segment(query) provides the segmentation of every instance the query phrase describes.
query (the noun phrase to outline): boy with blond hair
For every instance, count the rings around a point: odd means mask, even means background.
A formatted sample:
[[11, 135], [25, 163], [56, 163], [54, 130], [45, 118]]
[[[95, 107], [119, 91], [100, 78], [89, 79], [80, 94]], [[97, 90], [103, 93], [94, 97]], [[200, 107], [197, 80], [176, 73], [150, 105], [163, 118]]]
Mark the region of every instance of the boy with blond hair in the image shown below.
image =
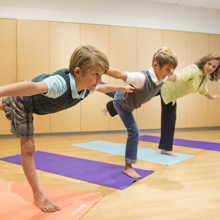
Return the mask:
[[26, 177], [32, 189], [34, 198], [34, 202], [42, 211], [49, 212], [53, 212], [61, 209], [51, 202], [44, 194], [39, 185], [35, 167], [34, 157], [35, 147], [34, 139], [33, 114], [44, 115], [54, 113], [71, 107], [77, 104], [94, 91], [98, 91], [104, 93], [118, 90], [122, 90], [125, 92], [133, 92], [133, 88], [130, 86], [104, 85], [99, 85], [102, 74], [107, 74], [109, 67], [109, 63], [107, 57], [98, 49], [92, 46], [85, 46], [83, 45], [76, 48], [70, 59], [69, 68], [59, 70], [51, 74], [42, 74], [36, 77], [31, 81], [26, 81], [0, 87], [0, 97], [6, 97], [0, 100], [0, 110], [4, 110], [6, 116], [11, 122], [11, 132], [19, 138], [20, 138], [20, 142], [22, 166]]
[[109, 112], [111, 116], [118, 114], [123, 122], [127, 130], [128, 134], [126, 145], [125, 160], [125, 164], [123, 172], [127, 175], [133, 178], [137, 178], [142, 177], [133, 169], [132, 164], [137, 163], [137, 154], [139, 139], [139, 130], [137, 125], [133, 116], [133, 110], [140, 108], [142, 104], [147, 102], [156, 95], [158, 94], [164, 82], [177, 66], [178, 62], [176, 54], [169, 48], [165, 47], [162, 47], [154, 54], [152, 62], [152, 66], [149, 70], [145, 71], [135, 72], [123, 72], [119, 70], [115, 69], [109, 69], [108, 74], [110, 76], [117, 79], [122, 79], [126, 83], [133, 86], [135, 89], [133, 93], [127, 93], [123, 91], [118, 91], [115, 93], [108, 93], [109, 96], [114, 97], [114, 100], [107, 103], [104, 113]]

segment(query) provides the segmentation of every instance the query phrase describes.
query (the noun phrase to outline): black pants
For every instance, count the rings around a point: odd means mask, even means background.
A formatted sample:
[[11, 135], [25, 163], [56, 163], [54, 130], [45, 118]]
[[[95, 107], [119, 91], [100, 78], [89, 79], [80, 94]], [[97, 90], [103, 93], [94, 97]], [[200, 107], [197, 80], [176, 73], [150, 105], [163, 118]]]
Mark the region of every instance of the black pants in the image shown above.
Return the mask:
[[176, 115], [177, 104], [172, 105], [172, 102], [165, 104], [163, 101], [160, 93], [156, 94], [159, 95], [160, 95], [161, 101], [161, 136], [158, 148], [161, 149], [169, 151], [172, 151], [173, 145], [174, 133], [175, 131]]

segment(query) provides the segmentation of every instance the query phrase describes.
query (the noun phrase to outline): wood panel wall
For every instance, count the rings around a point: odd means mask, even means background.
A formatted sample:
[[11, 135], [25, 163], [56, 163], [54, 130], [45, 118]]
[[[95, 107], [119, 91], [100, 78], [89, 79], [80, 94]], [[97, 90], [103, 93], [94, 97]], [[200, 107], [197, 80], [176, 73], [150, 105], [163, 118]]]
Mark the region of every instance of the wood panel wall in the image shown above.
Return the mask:
[[[59, 69], [68, 67], [70, 55], [76, 47], [81, 44], [90, 44], [95, 46], [102, 50], [109, 57], [110, 66], [125, 71], [135, 71], [146, 70], [150, 68], [154, 52], [162, 46], [167, 46], [173, 49], [177, 54], [179, 61], [178, 69], [184, 68], [185, 66], [193, 63], [206, 54], [215, 52], [220, 54], [220, 35], [161, 30], [101, 25], [91, 25], [74, 23], [24, 20], [6, 19], [0, 19], [0, 58], [1, 62], [0, 69], [0, 85], [4, 85], [25, 80], [29, 80], [42, 73], [51, 73]], [[35, 133], [53, 133], [68, 132], [91, 131], [106, 131], [123, 130], [125, 129], [119, 117], [117, 116], [113, 118], [102, 114], [102, 109], [110, 98], [103, 94], [96, 92], [74, 107], [59, 113], [45, 116], [35, 116]], [[178, 100], [177, 109], [177, 128], [202, 127], [207, 127], [220, 126], [220, 100], [211, 101], [204, 97], [198, 94], [191, 94]], [[153, 129], [160, 128], [160, 98], [156, 97], [134, 112], [134, 116], [140, 129]], [[0, 126], [0, 134], [10, 134], [9, 123], [1, 112], [0, 117], [1, 124], [6, 126]], [[220, 82], [209, 82], [209, 89], [212, 94], [220, 94]], [[105, 75], [102, 80], [108, 83], [123, 84], [121, 80], [116, 80]]]
[[[50, 22], [50, 26], [49, 30], [50, 36], [50, 72], [55, 72], [56, 70], [68, 67], [69, 63], [69, 60], [74, 48], [80, 45], [80, 24], [65, 23], [55, 22]], [[76, 132], [80, 131], [80, 116], [81, 106], [77, 104], [75, 107], [50, 115], [51, 119], [51, 128], [50, 132], [54, 133], [61, 132]]]
[[[0, 72], [0, 86], [11, 83], [15, 83], [17, 80], [17, 62], [16, 57], [17, 59], [16, 52], [16, 20], [10, 19], [0, 19]], [[9, 134], [10, 132], [10, 125], [8, 121], [5, 117], [4, 112], [0, 112], [0, 134]]]

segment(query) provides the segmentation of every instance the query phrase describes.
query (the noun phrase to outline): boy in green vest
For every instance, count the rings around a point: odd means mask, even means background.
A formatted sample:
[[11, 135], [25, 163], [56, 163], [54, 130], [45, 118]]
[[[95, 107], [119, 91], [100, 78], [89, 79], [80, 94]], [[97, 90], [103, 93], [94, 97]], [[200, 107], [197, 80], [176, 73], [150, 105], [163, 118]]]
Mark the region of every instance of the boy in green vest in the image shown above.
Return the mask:
[[0, 100], [0, 110], [4, 110], [6, 116], [11, 122], [11, 132], [20, 139], [21, 154], [22, 166], [27, 179], [32, 189], [34, 198], [34, 202], [43, 212], [53, 212], [60, 209], [45, 196], [39, 185], [35, 167], [34, 156], [35, 146], [33, 134], [34, 133], [33, 122], [33, 114], [43, 115], [57, 112], [71, 107], [77, 104], [89, 95], [96, 91], [104, 93], [119, 90], [127, 92], [133, 92], [133, 87], [129, 86], [107, 85], [99, 85], [102, 75], [107, 73], [109, 69], [109, 63], [107, 57], [98, 49], [92, 46], [79, 46], [74, 51], [70, 59], [69, 68], [59, 70], [52, 74], [43, 74], [35, 78], [31, 81], [26, 81], [0, 87], [0, 97], [6, 97]]

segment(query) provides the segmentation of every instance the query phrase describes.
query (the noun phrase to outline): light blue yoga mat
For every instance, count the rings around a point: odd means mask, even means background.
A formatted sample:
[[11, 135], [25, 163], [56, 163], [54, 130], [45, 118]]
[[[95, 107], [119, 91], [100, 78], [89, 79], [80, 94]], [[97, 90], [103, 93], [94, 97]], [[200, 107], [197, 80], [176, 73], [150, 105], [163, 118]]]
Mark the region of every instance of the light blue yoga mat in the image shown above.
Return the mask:
[[[178, 156], [173, 156], [165, 155], [160, 153], [160, 150], [151, 149], [143, 147], [138, 147], [138, 160], [142, 160], [145, 161], [169, 166], [194, 157], [194, 155], [178, 154], [180, 153], [175, 154]], [[114, 143], [110, 142], [102, 141], [98, 140], [98, 141], [87, 142], [85, 143], [73, 144], [72, 146], [88, 149], [111, 154], [116, 155], [123, 156], [124, 158], [125, 154], [125, 144]]]

